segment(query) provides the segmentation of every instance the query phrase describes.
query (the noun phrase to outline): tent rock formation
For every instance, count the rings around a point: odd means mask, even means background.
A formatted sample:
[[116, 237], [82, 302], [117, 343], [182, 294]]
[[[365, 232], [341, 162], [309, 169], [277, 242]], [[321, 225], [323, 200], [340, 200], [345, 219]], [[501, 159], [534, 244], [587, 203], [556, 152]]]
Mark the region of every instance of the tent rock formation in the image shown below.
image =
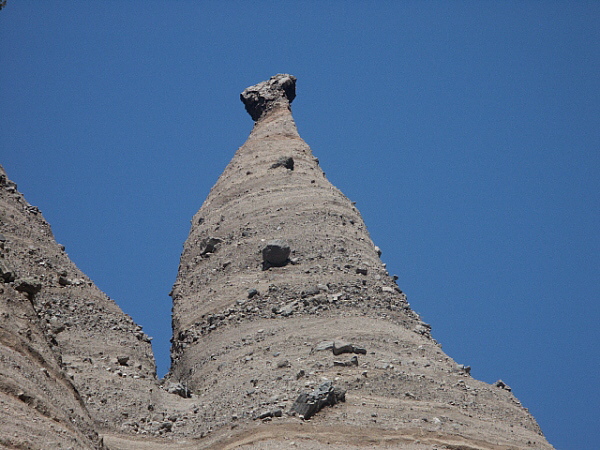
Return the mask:
[[282, 73], [245, 90], [240, 96], [255, 125], [247, 141], [236, 153], [196, 215], [182, 253], [178, 276], [172, 291], [173, 309], [172, 367], [165, 380], [158, 380], [148, 336], [74, 265], [37, 208], [28, 203], [0, 168], [0, 446], [22, 448], [232, 448], [238, 445], [286, 448], [291, 438], [306, 448], [346, 448], [379, 445], [417, 449], [438, 446], [485, 449], [550, 448], [534, 419], [503, 383], [491, 385], [472, 379], [468, 369], [445, 355], [384, 266], [356, 207], [327, 180], [310, 148], [299, 136], [289, 107], [295, 96], [296, 78]]

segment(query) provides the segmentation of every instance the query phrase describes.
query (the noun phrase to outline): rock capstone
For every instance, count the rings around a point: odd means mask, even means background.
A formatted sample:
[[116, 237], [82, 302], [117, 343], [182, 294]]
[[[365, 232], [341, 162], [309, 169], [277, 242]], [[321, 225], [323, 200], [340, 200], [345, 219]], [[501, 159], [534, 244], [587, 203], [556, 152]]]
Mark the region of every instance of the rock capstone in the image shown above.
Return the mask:
[[240, 100], [244, 103], [246, 110], [250, 115], [254, 121], [257, 121], [273, 110], [279, 107], [289, 108], [296, 95], [295, 91], [296, 77], [288, 74], [279, 74], [272, 77], [268, 80], [247, 88], [240, 94]]

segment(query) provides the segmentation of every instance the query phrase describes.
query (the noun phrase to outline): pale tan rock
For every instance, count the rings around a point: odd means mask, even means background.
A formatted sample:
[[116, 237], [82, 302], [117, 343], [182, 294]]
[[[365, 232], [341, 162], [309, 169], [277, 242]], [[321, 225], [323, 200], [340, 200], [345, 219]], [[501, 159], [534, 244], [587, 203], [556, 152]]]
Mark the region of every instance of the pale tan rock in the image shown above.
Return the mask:
[[[296, 80], [292, 75], [278, 75], [245, 90], [240, 97], [256, 123], [246, 143], [236, 153], [196, 215], [182, 253], [179, 273], [173, 289], [173, 365], [166, 381], [157, 380], [149, 337], [75, 266], [53, 236], [39, 209], [29, 205], [0, 168], [0, 446], [30, 448], [98, 448], [127, 449], [244, 448], [361, 448], [370, 447], [420, 449], [436, 447], [492, 449], [551, 448], [533, 418], [502, 381], [493, 386], [471, 378], [467, 369], [456, 364], [430, 335], [430, 327], [412, 311], [404, 295], [379, 258], [381, 250], [373, 244], [357, 208], [328, 181], [307, 144], [299, 137], [291, 112]], [[305, 421], [289, 413], [300, 394], [318, 391], [320, 386], [333, 387], [340, 396]], [[271, 262], [262, 252], [273, 241], [288, 245], [290, 254]]]
[[[290, 110], [291, 97], [281, 86], [282, 79], [291, 93], [295, 77], [279, 75], [244, 91], [241, 98], [256, 123], [246, 143], [238, 150], [192, 221], [191, 232], [184, 246], [177, 280], [172, 292], [174, 336], [170, 377], [185, 382], [208, 407], [202, 419], [213, 430], [212, 441], [238, 445], [249, 439], [253, 447], [262, 439], [270, 443], [265, 448], [287, 448], [283, 437], [296, 428], [299, 418], [264, 416], [272, 424], [267, 433], [254, 442], [255, 417], [272, 405], [289, 412], [299, 393], [310, 392], [327, 379], [347, 392], [347, 401], [320, 411], [310, 420], [313, 424], [311, 438], [304, 436], [302, 447], [310, 440], [318, 447], [325, 442], [362, 446], [360, 436], [369, 436], [382, 445], [401, 441], [445, 445], [463, 445], [467, 448], [550, 448], [535, 421], [511, 393], [471, 378], [467, 373], [455, 370], [457, 365], [430, 336], [430, 328], [410, 308], [405, 297], [379, 258], [381, 250], [373, 244], [357, 208], [338, 190], [329, 183], [307, 144], [299, 136]], [[264, 267], [261, 252], [271, 240], [285, 241], [291, 247], [290, 263], [277, 267]], [[219, 249], [210, 255], [202, 254], [203, 243], [211, 236], [220, 236]], [[356, 350], [358, 364], [340, 364], [335, 354]], [[232, 412], [236, 413], [235, 437], [225, 438]], [[333, 352], [314, 351], [326, 346], [322, 342], [332, 342]], [[280, 162], [290, 157], [294, 167], [286, 170]], [[253, 288], [262, 294], [248, 299], [247, 292]], [[335, 294], [321, 295], [315, 285]], [[344, 438], [332, 439], [331, 435], [343, 431]]]

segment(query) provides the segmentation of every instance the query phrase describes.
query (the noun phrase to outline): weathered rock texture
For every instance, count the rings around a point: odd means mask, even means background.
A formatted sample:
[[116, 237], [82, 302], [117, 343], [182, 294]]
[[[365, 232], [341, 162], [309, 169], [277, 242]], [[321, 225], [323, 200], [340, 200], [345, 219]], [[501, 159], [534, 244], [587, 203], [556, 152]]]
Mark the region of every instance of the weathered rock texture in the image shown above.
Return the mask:
[[63, 247], [55, 241], [50, 228], [38, 208], [29, 204], [0, 167], [0, 327], [0, 446], [23, 448], [82, 448], [103, 447], [100, 435], [113, 432], [131, 432], [137, 429], [158, 429], [156, 410], [162, 423], [162, 413], [172, 396], [163, 391], [156, 377], [155, 363], [148, 336], [109, 298], [96, 287], [70, 260]]
[[295, 90], [296, 78], [290, 75], [284, 74], [279, 74], [272, 77], [268, 80], [246, 89], [239, 95], [245, 106], [247, 111], [256, 122], [267, 114], [278, 109], [291, 110], [290, 106], [296, 95]]
[[94, 430], [94, 424], [78, 391], [64, 369], [64, 364], [56, 337], [70, 326], [49, 311], [50, 307], [46, 307], [51, 298], [45, 288], [54, 283], [58, 286], [59, 273], [52, 281], [47, 266], [58, 267], [66, 259], [58, 245], [53, 240], [48, 226], [37, 209], [26, 202], [0, 166], [0, 268], [2, 272], [0, 293], [0, 446], [22, 448], [41, 448], [41, 443], [46, 443], [47, 448], [72, 447], [102, 447], [101, 440]]
[[384, 266], [356, 207], [328, 181], [308, 146], [299, 136], [290, 109], [297, 79], [290, 75], [279, 75], [245, 90], [240, 97], [256, 123], [247, 142], [236, 153], [192, 222], [173, 292], [172, 368], [166, 380], [157, 380], [149, 337], [72, 263], [36, 207], [29, 205], [0, 166], [0, 446], [11, 448], [289, 448], [290, 438], [304, 448], [356, 448], [376, 445], [416, 449], [437, 447], [473, 449], [550, 448], [536, 423], [504, 384], [489, 385], [470, 378], [469, 371], [444, 354]]
[[[285, 430], [286, 424], [297, 424], [299, 418], [269, 416], [270, 407], [290, 412], [296, 398], [305, 398], [326, 379], [347, 392], [346, 403], [322, 410], [314, 417], [313, 438], [328, 440], [333, 429], [358, 438], [368, 432], [374, 436], [392, 434], [401, 439], [485, 448], [516, 447], [548, 447], [535, 421], [510, 392], [472, 379], [466, 370], [446, 355], [430, 334], [430, 328], [412, 311], [404, 295], [386, 269], [357, 209], [342, 193], [329, 183], [309, 147], [299, 136], [289, 106], [295, 95], [295, 77], [279, 75], [245, 90], [240, 97], [256, 123], [246, 143], [236, 153], [195, 217], [183, 251], [178, 277], [172, 293], [174, 304], [171, 380], [185, 382], [207, 407], [201, 418], [207, 429], [221, 430], [235, 420], [239, 439], [243, 439], [252, 419], [263, 414]], [[267, 259], [273, 243], [289, 245], [291, 252], [274, 263]], [[355, 357], [340, 360], [345, 352], [355, 352]], [[207, 251], [206, 242], [219, 242]]]

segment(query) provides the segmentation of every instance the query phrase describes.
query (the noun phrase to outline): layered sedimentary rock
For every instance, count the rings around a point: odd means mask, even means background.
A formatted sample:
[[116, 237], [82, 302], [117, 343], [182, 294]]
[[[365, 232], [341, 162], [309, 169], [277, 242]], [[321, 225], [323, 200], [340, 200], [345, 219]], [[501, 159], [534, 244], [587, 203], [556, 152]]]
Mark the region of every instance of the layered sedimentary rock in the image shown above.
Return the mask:
[[[296, 80], [292, 75], [279, 75], [245, 90], [240, 96], [255, 125], [246, 143], [240, 147], [192, 221], [172, 295], [174, 303], [171, 380], [185, 383], [200, 400], [199, 431], [222, 430], [234, 423], [230, 444], [247, 442], [256, 431], [253, 419], [272, 422], [260, 429], [266, 446], [282, 445], [282, 433], [297, 434], [301, 413], [311, 410], [311, 441], [343, 446], [368, 442], [409, 445], [413, 448], [430, 448], [432, 443], [466, 448], [549, 448], [534, 419], [509, 390], [471, 379], [468, 369], [453, 362], [430, 335], [430, 328], [412, 311], [405, 296], [380, 259], [381, 251], [373, 244], [358, 210], [341, 192], [329, 183], [309, 147], [299, 136], [291, 112]], [[315, 412], [299, 401], [330, 393], [336, 388], [342, 402]]]
[[[127, 421], [132, 417], [140, 419], [149, 415], [148, 406], [154, 402], [159, 388], [149, 337], [116, 304], [96, 287], [72, 262], [61, 245], [56, 242], [50, 228], [38, 208], [29, 204], [0, 166], [0, 279], [2, 350], [0, 393], [7, 407], [0, 409], [0, 442], [10, 445], [37, 448], [57, 448], [71, 440], [80, 448], [101, 444], [96, 432], [127, 429]], [[73, 431], [69, 436], [69, 429], [85, 434], [85, 441]], [[53, 429], [57, 429], [57, 437], [52, 437]], [[26, 421], [27, 411], [32, 414]]]
[[295, 96], [296, 79], [290, 75], [278, 75], [243, 92], [240, 98], [256, 123], [246, 143], [237, 152], [193, 219], [173, 290], [172, 368], [166, 380], [157, 380], [149, 337], [73, 264], [37, 208], [28, 203], [0, 166], [0, 447], [14, 448], [111, 448], [288, 448], [290, 438], [306, 449], [385, 446], [418, 449], [439, 447], [472, 449], [549, 448], [534, 419], [503, 383], [489, 385], [470, 378], [469, 369], [454, 362], [431, 336], [430, 329], [409, 306], [406, 297], [388, 273], [356, 207], [328, 181], [308, 146], [299, 136], [289, 107]]
[[102, 448], [101, 439], [95, 431], [93, 422], [80, 396], [62, 369], [60, 363], [60, 358], [46, 337], [44, 325], [40, 320], [27, 296], [10, 286], [0, 286], [0, 448], [42, 448], [42, 443], [49, 448]]

